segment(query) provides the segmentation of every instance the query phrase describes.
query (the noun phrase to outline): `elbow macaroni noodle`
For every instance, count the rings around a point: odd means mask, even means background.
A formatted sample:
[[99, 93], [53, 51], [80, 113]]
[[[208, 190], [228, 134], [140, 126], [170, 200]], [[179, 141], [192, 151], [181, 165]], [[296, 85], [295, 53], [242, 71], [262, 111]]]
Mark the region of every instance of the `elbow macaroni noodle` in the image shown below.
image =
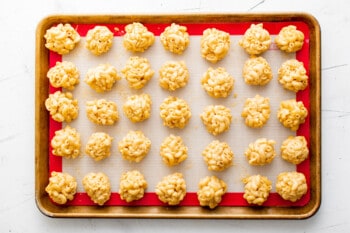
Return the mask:
[[141, 122], [149, 118], [151, 114], [151, 107], [152, 103], [150, 95], [146, 94], [142, 94], [138, 95], [133, 95], [128, 97], [127, 100], [123, 106], [123, 111], [129, 120], [136, 123], [137, 122]]
[[60, 88], [61, 87], [65, 88], [69, 90], [73, 90], [75, 86], [75, 85], [79, 84], [80, 80], [79, 79], [80, 75], [79, 71], [73, 62], [63, 61], [61, 62], [56, 62], [55, 66], [49, 69], [47, 76], [49, 79], [51, 85], [56, 88]]
[[163, 88], [170, 91], [173, 91], [186, 85], [189, 79], [189, 72], [184, 61], [177, 62], [175, 61], [169, 61], [162, 65], [162, 66], [159, 71], [159, 85]]
[[288, 25], [290, 26], [283, 27], [280, 31], [278, 35], [276, 36], [275, 41], [276, 44], [279, 49], [286, 52], [295, 52], [299, 51], [302, 47], [304, 42], [304, 35], [302, 31], [298, 30], [297, 30], [296, 26], [292, 25]]
[[188, 149], [185, 145], [181, 137], [180, 136], [176, 136], [171, 134], [171, 135], [164, 139], [161, 145], [160, 150], [160, 156], [161, 156], [164, 163], [169, 166], [174, 166], [179, 164], [185, 160], [188, 156]]
[[52, 51], [56, 52], [61, 55], [67, 54], [72, 50], [74, 49], [76, 45], [80, 40], [80, 36], [71, 25], [67, 23], [65, 24], [60, 23], [56, 26], [54, 26], [47, 30], [44, 36], [46, 40], [45, 47]]
[[97, 99], [99, 100], [87, 101], [86, 106], [86, 113], [89, 120], [94, 123], [100, 125], [113, 125], [119, 118], [118, 111], [116, 103], [112, 101], [108, 101], [104, 99]]
[[270, 102], [269, 98], [265, 98], [259, 95], [257, 95], [253, 98], [247, 98], [242, 112], [241, 115], [245, 119], [245, 123], [248, 127], [255, 128], [260, 128], [264, 126], [270, 117]]
[[209, 28], [203, 31], [203, 35], [200, 42], [201, 48], [201, 53], [202, 57], [209, 61], [213, 63], [215, 63], [224, 58], [228, 52], [230, 48], [230, 34], [226, 32], [219, 30], [215, 28]]
[[151, 143], [150, 139], [145, 136], [142, 131], [129, 131], [127, 135], [118, 143], [118, 148], [120, 152], [122, 155], [123, 159], [127, 160], [131, 162], [135, 162], [137, 163], [141, 161], [148, 153], [151, 147]]
[[184, 100], [176, 97], [170, 96], [164, 100], [160, 106], [160, 117], [161, 117], [163, 121], [163, 125], [164, 125], [170, 128], [179, 128], [181, 129], [185, 127], [189, 121], [191, 117], [191, 111], [188, 103]]
[[244, 64], [243, 69], [243, 77], [245, 82], [250, 85], [258, 85], [263, 86], [270, 82], [273, 76], [272, 74], [272, 70], [269, 64], [266, 59], [260, 56], [258, 57], [252, 57], [247, 60]]
[[245, 184], [244, 190], [244, 194], [243, 196], [246, 201], [250, 204], [258, 205], [260, 206], [268, 199], [270, 192], [272, 188], [271, 182], [267, 177], [259, 175], [252, 175], [254, 176], [250, 176], [243, 179], [243, 183]]
[[296, 92], [303, 90], [308, 86], [308, 77], [306, 74], [306, 70], [302, 62], [297, 61], [299, 60], [293, 59], [289, 59], [291, 60], [288, 60], [282, 64], [278, 71], [278, 79], [279, 81], [285, 89], [290, 90]]
[[87, 32], [86, 39], [85, 47], [92, 53], [98, 56], [109, 51], [112, 46], [113, 42], [113, 33], [105, 26], [96, 26], [92, 29], [91, 29]]
[[123, 39], [123, 46], [128, 50], [132, 52], [143, 52], [146, 50], [154, 43], [155, 39], [154, 34], [147, 29], [143, 24], [137, 22], [133, 22], [135, 23], [129, 24], [125, 27], [125, 32], [126, 32]]
[[183, 200], [186, 194], [186, 183], [181, 173], [173, 173], [173, 174], [163, 177], [163, 179], [157, 184], [155, 192], [159, 199], [162, 202], [172, 206], [177, 205]]
[[201, 119], [207, 130], [207, 131], [215, 136], [220, 134], [228, 130], [229, 130], [232, 121], [232, 117], [230, 109], [222, 105], [210, 105], [205, 108], [203, 113], [200, 115]]
[[61, 205], [66, 204], [68, 200], [73, 200], [76, 193], [77, 185], [77, 183], [74, 177], [67, 173], [57, 172], [55, 172], [55, 171], [51, 173], [51, 177], [49, 179], [49, 183], [46, 187], [45, 190], [48, 194], [51, 199], [56, 203]]
[[80, 151], [81, 145], [80, 135], [75, 128], [73, 128], [68, 125], [64, 128], [56, 131], [54, 136], [51, 141], [52, 153], [57, 156], [74, 159], [80, 155]]
[[295, 99], [291, 99], [289, 100], [281, 101], [279, 109], [277, 113], [277, 116], [279, 120], [285, 127], [289, 128], [293, 131], [294, 131], [298, 130], [300, 124], [303, 124], [308, 114], [308, 112], [304, 105], [302, 101], [298, 101], [298, 103]]
[[101, 64], [97, 66], [88, 70], [84, 80], [89, 86], [97, 92], [100, 93], [106, 92], [111, 90], [115, 82], [121, 79], [118, 75], [117, 72], [116, 68], [109, 64]]
[[188, 46], [190, 42], [189, 37], [189, 35], [187, 31], [187, 27], [179, 25], [175, 23], [172, 23], [171, 26], [166, 27], [164, 31], [164, 32], [161, 33], [160, 38], [162, 44], [164, 48], [165, 49], [175, 54], [182, 54], [184, 51]]
[[201, 84], [204, 89], [211, 97], [218, 98], [225, 98], [230, 95], [231, 92], [234, 87], [234, 78], [224, 69], [226, 68], [221, 67], [214, 69], [210, 67], [203, 75], [201, 80]]
[[281, 149], [281, 157], [285, 160], [294, 164], [297, 165], [306, 160], [309, 154], [308, 145], [307, 147], [307, 142], [304, 136], [291, 136], [282, 142]]
[[229, 145], [225, 142], [221, 142], [217, 140], [214, 140], [203, 150], [202, 155], [206, 164], [208, 168], [208, 170], [215, 171], [222, 171], [226, 169], [232, 165], [232, 160], [233, 162], [234, 155]]
[[98, 206], [102, 206], [110, 199], [111, 191], [111, 187], [109, 179], [107, 175], [101, 172], [95, 173], [91, 172], [84, 176], [82, 181], [84, 189], [88, 195], [94, 203], [100, 205]]
[[276, 190], [279, 195], [285, 200], [289, 200], [290, 201], [295, 202], [300, 199], [306, 194], [308, 187], [306, 181], [305, 175], [304, 174], [299, 172], [294, 171], [292, 172], [284, 172], [280, 173], [277, 177], [276, 186]]
[[99, 161], [104, 159], [110, 156], [111, 152], [111, 147], [113, 139], [114, 138], [110, 136], [106, 133], [102, 132], [97, 132], [92, 134], [89, 138], [85, 148], [85, 153], [95, 160], [95, 161]]
[[52, 119], [58, 122], [62, 122], [64, 121], [68, 123], [77, 118], [78, 116], [78, 111], [79, 109], [78, 104], [78, 100], [73, 98], [73, 94], [69, 92], [65, 92], [57, 91], [55, 93], [51, 94], [48, 95], [50, 96], [46, 99], [45, 104], [46, 109], [50, 112]]
[[275, 158], [276, 154], [274, 147], [274, 145], [277, 143], [273, 140], [269, 140], [265, 138], [258, 138], [254, 143], [250, 143], [244, 154], [247, 159], [249, 164], [254, 166], [259, 165], [265, 165], [271, 163], [274, 158]]
[[261, 23], [257, 24], [252, 24], [249, 29], [248, 28], [240, 41], [239, 40], [239, 45], [250, 55], [258, 55], [268, 50], [271, 44], [271, 38], [269, 33], [265, 28], [264, 30], [263, 25], [264, 24]]
[[211, 209], [213, 209], [218, 206], [221, 202], [222, 200], [222, 196], [226, 193], [227, 189], [227, 186], [225, 182], [215, 176], [208, 176], [206, 177], [201, 179], [198, 185], [197, 197], [200, 203], [200, 205], [204, 207], [207, 206]]
[[125, 201], [129, 203], [130, 202], [142, 199], [144, 195], [145, 191], [147, 187], [147, 183], [143, 175], [137, 170], [133, 170], [131, 171], [125, 172], [121, 175], [120, 179], [119, 190], [120, 198]]
[[153, 76], [154, 72], [151, 68], [151, 66], [147, 58], [144, 58], [136, 56], [131, 56], [128, 60], [123, 70], [122, 68], [122, 73], [123, 73], [131, 88], [136, 89], [140, 89], [144, 87], [147, 83]]

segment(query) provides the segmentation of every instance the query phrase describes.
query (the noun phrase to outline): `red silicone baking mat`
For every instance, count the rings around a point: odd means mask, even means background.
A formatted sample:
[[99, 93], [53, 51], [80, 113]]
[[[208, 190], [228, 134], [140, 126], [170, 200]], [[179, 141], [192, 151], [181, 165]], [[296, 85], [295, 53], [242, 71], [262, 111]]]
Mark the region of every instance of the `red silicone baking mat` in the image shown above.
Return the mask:
[[[269, 31], [270, 35], [274, 36], [285, 26], [294, 25], [305, 34], [305, 42], [303, 48], [294, 55], [296, 59], [303, 62], [308, 74], [309, 72], [309, 27], [303, 22], [294, 21], [282, 22], [272, 22], [256, 21], [258, 22], [240, 23], [234, 23], [230, 22], [224, 23], [200, 23], [180, 24], [186, 26], [191, 37], [200, 37], [205, 29], [210, 28], [216, 28], [227, 32], [236, 37], [233, 43], [237, 43], [237, 39], [249, 28], [252, 23], [262, 23], [264, 28]], [[114, 190], [109, 201], [104, 205], [139, 205], [143, 206], [164, 205], [157, 197], [150, 186], [143, 199], [130, 203], [128, 203], [120, 199], [119, 194]], [[85, 37], [87, 31], [98, 25], [106, 25], [114, 34], [117, 41], [125, 34], [124, 30], [125, 24], [72, 24], [81, 37]], [[291, 202], [283, 200], [277, 193], [272, 192], [263, 206], [302, 206], [307, 204], [310, 199], [310, 190], [303, 198], [296, 202]], [[224, 195], [221, 206], [248, 206], [247, 202], [243, 198], [243, 194], [241, 190], [232, 190]], [[67, 205], [95, 205], [84, 191], [79, 191], [72, 202], [71, 200]], [[52, 155], [51, 150], [49, 152], [49, 167], [50, 171], [64, 171], [62, 158]], [[195, 206], [199, 205], [196, 193], [193, 189], [187, 193], [184, 200], [179, 204], [183, 206]], [[155, 43], [160, 43], [158, 37], [169, 24], [152, 24], [144, 24], [157, 38]], [[310, 93], [309, 88], [299, 92], [294, 96], [298, 101], [302, 101], [310, 113], [310, 108], [309, 97]], [[295, 170], [301, 172], [306, 176], [308, 185], [310, 185], [310, 168], [309, 158], [301, 164], [296, 166]], [[309, 125], [309, 115], [305, 122], [295, 134], [305, 136], [308, 142], [310, 138]], [[56, 62], [69, 59], [50, 51], [49, 61], [50, 67], [54, 66]], [[62, 124], [56, 122], [50, 118], [50, 140], [54, 135], [55, 131], [62, 128]], [[157, 51], [153, 51], [149, 59], [151, 63], [156, 59], [162, 59], [156, 55]], [[283, 53], [276, 48], [275, 44], [272, 44], [270, 50], [276, 53]], [[277, 69], [273, 70], [274, 77], [271, 82], [277, 82]], [[90, 88], [82, 82], [84, 75], [82, 72], [81, 77], [81, 88]], [[117, 181], [118, 177], [111, 171], [109, 178], [114, 177]], [[198, 163], [192, 168], [195, 173], [195, 166], [205, 166], [204, 163]], [[199, 46], [199, 43], [191, 41], [190, 46]], [[124, 49], [123, 47], [116, 48], [117, 52], [122, 53]], [[58, 90], [50, 86], [50, 94]], [[156, 82], [157, 74], [155, 74], [151, 82]], [[235, 59], [245, 60], [246, 57], [235, 57]], [[201, 77], [191, 77], [191, 79], [198, 79], [198, 85]], [[110, 156], [120, 156], [117, 151]], [[230, 145], [230, 140], [237, 140], [236, 138], [226, 139]], [[232, 107], [232, 111], [241, 111], [239, 109]], [[114, 61], [110, 61], [111, 64], [116, 63], [117, 57]], [[277, 154], [279, 154], [279, 148], [275, 147]], [[161, 162], [158, 157], [159, 161], [159, 166], [164, 166]], [[94, 57], [88, 57], [82, 59], [94, 59]], [[239, 75], [234, 79], [243, 79]], [[233, 58], [236, 51], [231, 51]], [[236, 158], [243, 155], [235, 154]], [[182, 59], [181, 54], [176, 57]], [[197, 103], [190, 101], [190, 105]], [[200, 53], [197, 58], [201, 60]], [[294, 136], [294, 131], [289, 133]], [[158, 114], [154, 110], [152, 114]], [[147, 156], [159, 156], [154, 154]], [[241, 94], [237, 91], [236, 96]], [[234, 166], [228, 169], [235, 169]], [[208, 67], [213, 65], [208, 63]], [[85, 114], [81, 111], [80, 115]], [[136, 55], [143, 56], [140, 53]], [[161, 88], [155, 86], [152, 88]], [[117, 124], [123, 124], [122, 121]], [[119, 168], [110, 168], [114, 170]], [[217, 66], [223, 65], [219, 63]], [[313, 156], [311, 152], [309, 156]], [[260, 168], [257, 172], [261, 172]], [[233, 125], [232, 130], [235, 130]], [[277, 114], [273, 112], [270, 114]], [[216, 175], [217, 173], [211, 173]]]

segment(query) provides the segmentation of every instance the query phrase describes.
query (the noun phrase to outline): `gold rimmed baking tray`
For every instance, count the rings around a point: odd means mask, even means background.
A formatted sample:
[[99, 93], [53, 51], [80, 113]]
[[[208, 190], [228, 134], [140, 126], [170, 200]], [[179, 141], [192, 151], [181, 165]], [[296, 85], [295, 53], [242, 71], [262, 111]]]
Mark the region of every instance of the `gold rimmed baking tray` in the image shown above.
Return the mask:
[[[233, 14], [200, 14], [120, 15], [54, 15], [46, 17], [39, 23], [36, 33], [36, 44], [35, 101], [36, 105], [35, 116], [35, 197], [38, 208], [46, 215], [52, 217], [84, 217], [107, 218], [226, 218], [269, 219], [302, 219], [310, 217], [316, 213], [321, 203], [321, 119], [320, 115], [321, 97], [320, 89], [321, 83], [321, 53], [320, 28], [316, 18], [306, 13], [287, 13]], [[298, 22], [306, 25], [308, 32], [308, 56], [309, 88], [308, 92], [309, 112], [309, 147], [311, 155], [308, 162], [309, 184], [308, 201], [301, 205], [279, 206], [270, 205], [261, 207], [244, 205], [220, 206], [212, 210], [198, 206], [187, 205], [175, 207], [169, 207], [161, 205], [109, 205], [101, 207], [93, 205], [70, 205], [62, 206], [54, 204], [50, 199], [45, 191], [49, 176], [49, 147], [50, 117], [45, 107], [44, 103], [49, 93], [49, 83], [46, 74], [50, 67], [49, 60], [50, 51], [45, 48], [44, 34], [48, 28], [60, 23], [68, 23], [76, 25], [98, 24], [109, 25], [125, 25], [133, 22], [141, 22], [145, 24], [169, 25], [174, 22], [181, 24], [206, 24], [210, 25], [231, 24], [247, 24], [263, 22], [273, 24]]]

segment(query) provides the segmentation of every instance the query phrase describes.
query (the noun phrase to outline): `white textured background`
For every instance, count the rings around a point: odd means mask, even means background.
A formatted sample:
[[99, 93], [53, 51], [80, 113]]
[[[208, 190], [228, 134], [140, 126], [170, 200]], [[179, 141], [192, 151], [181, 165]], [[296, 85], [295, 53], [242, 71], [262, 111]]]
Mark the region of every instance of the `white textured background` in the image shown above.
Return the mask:
[[[209, 0], [166, 0], [148, 1], [130, 0], [126, 1], [88, 0], [75, 1], [71, 0], [43, 0], [23, 1], [17, 0], [7, 1], [0, 2], [0, 23], [1, 27], [0, 38], [0, 107], [0, 178], [1, 182], [0, 199], [0, 232], [153, 232], [268, 232], [349, 232], [350, 228], [348, 195], [350, 188], [347, 178], [350, 174], [348, 167], [350, 160], [347, 147], [350, 139], [350, 113], [349, 76], [350, 72], [349, 51], [350, 1], [344, 0], [322, 1], [309, 1], [251, 0], [243, 1], [223, 0], [219, 1]], [[71, 13], [179, 13], [214, 12], [218, 13], [237, 12], [287, 12], [289, 11], [301, 11], [313, 14], [320, 22], [322, 34], [322, 201], [321, 208], [315, 216], [306, 220], [162, 220], [140, 219], [51, 219], [41, 214], [35, 205], [34, 198], [34, 58], [35, 30], [38, 22], [48, 14]]]

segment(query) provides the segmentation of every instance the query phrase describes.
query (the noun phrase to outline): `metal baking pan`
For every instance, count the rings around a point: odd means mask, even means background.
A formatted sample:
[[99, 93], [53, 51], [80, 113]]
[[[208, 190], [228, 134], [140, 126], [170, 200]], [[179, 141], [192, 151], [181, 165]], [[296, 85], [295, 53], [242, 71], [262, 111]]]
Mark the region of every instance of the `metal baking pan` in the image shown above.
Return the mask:
[[[302, 219], [310, 217], [316, 213], [321, 203], [321, 119], [320, 113], [321, 99], [320, 87], [321, 83], [321, 53], [320, 28], [316, 18], [306, 13], [291, 13], [287, 13], [235, 14], [200, 14], [116, 15], [54, 15], [46, 17], [38, 24], [36, 34], [36, 44], [35, 101], [36, 105], [35, 110], [35, 197], [37, 205], [43, 214], [54, 217], [130, 218], [218, 218], [229, 219], [233, 218], [250, 219]], [[50, 91], [50, 85], [46, 76], [52, 57], [52, 52], [45, 48], [44, 34], [50, 27], [59, 23], [69, 23], [76, 26], [87, 27], [91, 25], [124, 25], [134, 22], [141, 22], [148, 25], [153, 25], [154, 31], [174, 22], [194, 28], [199, 32], [202, 28], [219, 26], [230, 27], [236, 36], [243, 34], [247, 26], [253, 23], [260, 23], [268, 24], [271, 30], [277, 32], [283, 25], [294, 24], [303, 25], [308, 34], [307, 39], [308, 46], [303, 56], [307, 56], [309, 80], [309, 87], [305, 97], [308, 102], [309, 118], [307, 128], [309, 135], [309, 145], [310, 155], [306, 164], [301, 168], [295, 167], [308, 172], [309, 191], [306, 199], [298, 204], [288, 204], [271, 201], [261, 207], [250, 206], [242, 201], [242, 192], [230, 193], [220, 206], [212, 210], [198, 206], [195, 200], [195, 192], [189, 192], [187, 201], [182, 205], [174, 207], [165, 206], [157, 202], [151, 189], [147, 194], [147, 198], [142, 202], [130, 205], [124, 204], [116, 199], [109, 204], [102, 207], [96, 206], [86, 201], [78, 201], [62, 206], [54, 204], [50, 199], [45, 191], [52, 165], [50, 161], [49, 144], [51, 131], [50, 126], [50, 116], [45, 108], [44, 103]], [[271, 198], [278, 198], [276, 194], [271, 193]], [[82, 200], [86, 199], [83, 194], [79, 194]], [[118, 197], [117, 192], [111, 195]]]

